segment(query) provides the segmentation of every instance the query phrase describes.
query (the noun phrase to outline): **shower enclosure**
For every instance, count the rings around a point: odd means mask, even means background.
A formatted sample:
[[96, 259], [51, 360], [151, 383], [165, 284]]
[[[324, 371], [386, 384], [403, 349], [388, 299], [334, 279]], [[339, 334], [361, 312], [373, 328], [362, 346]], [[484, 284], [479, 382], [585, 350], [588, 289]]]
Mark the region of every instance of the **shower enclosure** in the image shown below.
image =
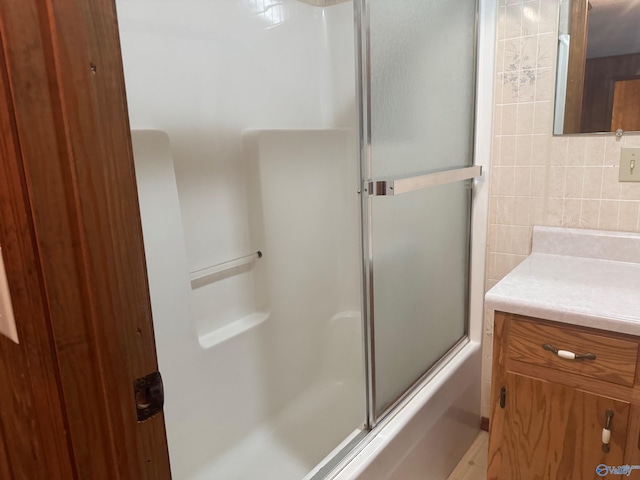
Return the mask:
[[482, 169], [473, 165], [477, 4], [468, 1], [320, 0], [117, 0], [117, 4], [159, 364], [165, 384], [165, 415], [172, 472], [174, 479], [300, 479], [333, 476], [351, 456], [364, 448], [406, 399], [469, 344], [469, 283], [473, 186]]

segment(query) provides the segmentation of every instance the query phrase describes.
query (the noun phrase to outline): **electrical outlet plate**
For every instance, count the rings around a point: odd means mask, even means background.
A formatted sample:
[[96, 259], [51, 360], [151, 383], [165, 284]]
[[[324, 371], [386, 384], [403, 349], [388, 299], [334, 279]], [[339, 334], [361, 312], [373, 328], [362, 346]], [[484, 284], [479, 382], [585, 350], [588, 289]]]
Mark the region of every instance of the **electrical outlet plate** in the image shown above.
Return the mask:
[[619, 173], [619, 182], [640, 182], [640, 148], [622, 148], [621, 153]]
[[16, 343], [20, 343], [19, 342], [13, 309], [8, 285], [1, 246], [0, 249], [0, 334], [3, 334]]

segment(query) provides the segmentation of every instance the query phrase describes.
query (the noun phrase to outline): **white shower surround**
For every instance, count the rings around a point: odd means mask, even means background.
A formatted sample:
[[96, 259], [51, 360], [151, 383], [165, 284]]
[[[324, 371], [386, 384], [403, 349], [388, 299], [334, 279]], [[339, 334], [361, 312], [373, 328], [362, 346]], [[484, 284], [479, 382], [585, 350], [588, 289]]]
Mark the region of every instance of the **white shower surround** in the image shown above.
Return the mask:
[[[269, 0], [193, 2], [191, 11], [181, 2], [154, 2], [142, 0], [133, 2], [118, 1], [118, 6], [132, 127], [169, 131], [171, 138], [186, 242], [183, 273], [196, 269], [251, 253], [254, 241], [250, 227], [251, 195], [247, 191], [242, 132], [246, 130], [296, 129], [355, 129], [354, 97], [353, 14], [350, 2], [324, 9], [289, 0], [274, 3]], [[210, 381], [204, 402], [193, 402], [175, 418], [182, 431], [179, 440], [193, 440], [180, 454], [187, 456], [179, 463], [172, 457], [175, 478], [207, 478], [203, 460], [216, 454], [221, 466], [247, 458], [257, 444], [273, 445], [274, 428], [300, 423], [318, 411], [314, 406], [325, 390], [314, 390], [323, 368], [312, 354], [297, 357], [297, 373], [272, 386], [257, 369], [245, 368], [259, 361], [255, 334], [220, 344], [214, 355], [197, 347], [184, 352], [170, 346], [180, 339], [193, 341], [205, 322], [199, 321], [206, 306], [187, 292], [177, 292], [178, 300], [194, 311], [174, 311], [163, 333], [154, 310], [160, 367], [166, 377], [173, 368], [176, 391], [188, 396], [193, 381]], [[473, 235], [470, 343], [394, 417], [340, 474], [339, 478], [376, 478], [413, 479], [418, 467], [430, 475], [448, 470], [477, 432], [479, 415], [480, 350], [488, 185], [482, 180], [476, 184]], [[481, 2], [480, 76], [476, 160], [488, 172], [491, 85], [495, 7], [485, 0]], [[254, 287], [254, 276], [248, 273], [230, 281], [227, 289], [208, 298], [206, 303], [224, 306], [211, 317], [236, 317], [252, 313], [262, 300]], [[171, 423], [171, 383], [167, 382], [167, 423]], [[340, 310], [358, 311], [351, 297]], [[279, 451], [266, 450], [266, 461], [274, 460]], [[217, 74], [220, 70], [237, 72], [233, 79]], [[308, 467], [291, 461], [294, 474]], [[321, 344], [302, 349], [321, 354]], [[441, 441], [447, 431], [457, 446]], [[187, 360], [197, 371], [180, 370]], [[448, 455], [438, 457], [441, 448], [450, 448]], [[177, 441], [168, 428], [169, 444]], [[430, 467], [424, 465], [425, 458], [433, 460]], [[235, 451], [230, 445], [247, 447]], [[199, 413], [192, 410], [206, 404]], [[422, 455], [427, 447], [432, 454]]]
[[[323, 9], [292, 0], [135, 1], [117, 2], [142, 214], [159, 366], [165, 382], [165, 416], [173, 477], [188, 480], [219, 478], [297, 479], [303, 476], [364, 422], [361, 323], [360, 316], [356, 120], [352, 4], [346, 3]], [[261, 250], [263, 257], [209, 281], [190, 282], [189, 273]]]

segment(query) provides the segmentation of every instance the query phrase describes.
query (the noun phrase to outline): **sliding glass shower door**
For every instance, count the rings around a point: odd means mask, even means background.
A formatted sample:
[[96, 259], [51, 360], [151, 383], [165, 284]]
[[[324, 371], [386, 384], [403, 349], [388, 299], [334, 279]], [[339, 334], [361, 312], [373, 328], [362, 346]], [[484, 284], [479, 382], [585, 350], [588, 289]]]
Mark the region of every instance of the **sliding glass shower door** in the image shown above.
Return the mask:
[[369, 381], [370, 423], [374, 424], [400, 397], [466, 336], [467, 328], [469, 255], [472, 179], [480, 174], [480, 168], [472, 165], [473, 155], [476, 18], [476, 2], [443, 0], [371, 0], [364, 3], [362, 41], [361, 55], [363, 116], [362, 120], [364, 197], [365, 279], [369, 311], [370, 376]]

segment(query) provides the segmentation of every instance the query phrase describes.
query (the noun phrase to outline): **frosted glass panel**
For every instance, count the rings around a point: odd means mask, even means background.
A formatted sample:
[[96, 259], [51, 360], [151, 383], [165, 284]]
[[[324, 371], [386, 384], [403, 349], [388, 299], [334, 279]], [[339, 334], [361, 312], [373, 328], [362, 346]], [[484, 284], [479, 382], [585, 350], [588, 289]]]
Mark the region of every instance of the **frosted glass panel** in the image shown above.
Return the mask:
[[[371, 0], [369, 4], [370, 20], [370, 69], [371, 180], [381, 180], [406, 177], [470, 166], [473, 162], [472, 144], [475, 95], [475, 60], [476, 2], [467, 0]], [[469, 233], [471, 201], [469, 181], [460, 181], [395, 196], [372, 197], [370, 204], [373, 291], [375, 400], [376, 416], [380, 415], [465, 335], [467, 322]]]
[[475, 22], [476, 2], [467, 0], [371, 0], [370, 5], [371, 85], [371, 114], [373, 169], [373, 178], [390, 175], [402, 176], [463, 166], [470, 164], [474, 92], [475, 50]]
[[372, 209], [375, 220], [373, 228], [374, 287], [375, 309], [375, 345], [377, 409], [380, 413], [408, 388], [465, 334], [466, 302], [469, 241], [468, 218], [470, 208], [469, 191], [466, 182], [456, 182], [395, 197], [379, 197], [374, 200]]

